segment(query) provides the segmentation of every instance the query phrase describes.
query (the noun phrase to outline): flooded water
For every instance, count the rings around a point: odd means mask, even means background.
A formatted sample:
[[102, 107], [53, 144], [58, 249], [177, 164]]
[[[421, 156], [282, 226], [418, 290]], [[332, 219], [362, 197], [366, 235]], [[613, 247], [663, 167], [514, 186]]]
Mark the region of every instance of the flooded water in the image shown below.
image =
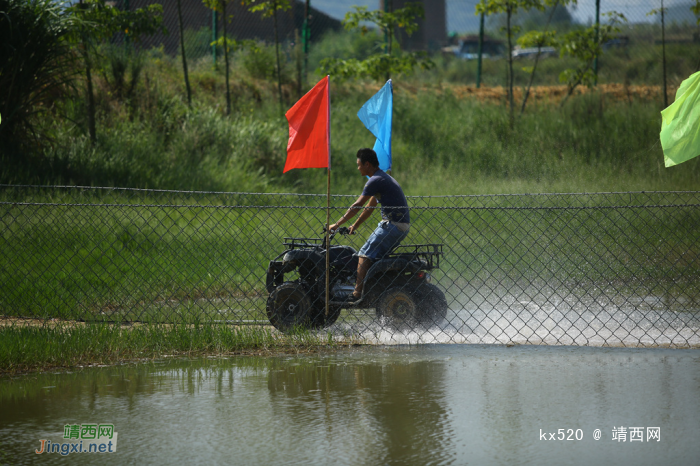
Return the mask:
[[[691, 350], [472, 345], [423, 345], [417, 346], [359, 347], [327, 354], [269, 357], [235, 357], [224, 359], [173, 360], [124, 366], [84, 369], [76, 372], [28, 375], [0, 381], [0, 463], [5, 464], [180, 464], [420, 465], [513, 464], [697, 465], [700, 452], [700, 351]], [[86, 450], [97, 430], [105, 446], [103, 454], [80, 453], [80, 446]], [[45, 451], [69, 442], [83, 443], [65, 456]], [[81, 440], [67, 439], [73, 433]]]
[[681, 311], [673, 310], [666, 298], [659, 296], [626, 296], [619, 294], [582, 294], [551, 292], [531, 288], [516, 294], [487, 293], [470, 296], [460, 295], [451, 306], [444, 321], [427, 329], [413, 328], [397, 329], [375, 318], [373, 309], [354, 321], [344, 316], [330, 330], [333, 334], [342, 335], [353, 334], [370, 344], [402, 344], [464, 343], [477, 344], [528, 344], [641, 347], [672, 346], [683, 348], [700, 348], [700, 309]]

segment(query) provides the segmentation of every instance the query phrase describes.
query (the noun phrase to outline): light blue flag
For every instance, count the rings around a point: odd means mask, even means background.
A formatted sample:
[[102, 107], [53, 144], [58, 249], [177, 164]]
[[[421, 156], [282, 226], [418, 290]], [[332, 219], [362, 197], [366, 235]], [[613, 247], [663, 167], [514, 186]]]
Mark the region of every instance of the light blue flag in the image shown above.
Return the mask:
[[380, 169], [386, 171], [392, 169], [391, 142], [393, 99], [393, 90], [391, 78], [385, 85], [372, 97], [366, 102], [358, 112], [358, 117], [369, 131], [377, 138], [373, 150], [377, 153]]

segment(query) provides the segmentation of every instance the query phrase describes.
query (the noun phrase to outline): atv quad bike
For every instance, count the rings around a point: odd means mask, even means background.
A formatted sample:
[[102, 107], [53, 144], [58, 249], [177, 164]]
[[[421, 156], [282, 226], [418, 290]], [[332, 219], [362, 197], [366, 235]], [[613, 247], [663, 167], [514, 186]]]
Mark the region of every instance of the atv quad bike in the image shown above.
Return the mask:
[[[328, 314], [325, 307], [326, 267], [326, 247], [322, 238], [285, 238], [283, 244], [286, 249], [268, 264], [266, 286], [269, 296], [267, 302], [267, 316], [272, 325], [283, 332], [295, 327], [315, 329], [328, 327], [336, 321], [342, 309], [364, 309], [375, 308], [377, 317], [384, 322], [397, 326], [420, 326], [427, 327], [438, 324], [444, 320], [447, 312], [447, 303], [444, 293], [431, 282], [430, 271], [439, 268], [439, 259], [442, 254], [442, 244], [400, 245], [393, 252], [381, 259], [373, 262], [366, 276], [361, 299], [349, 304], [346, 297], [354, 290], [358, 261], [356, 250], [348, 246], [330, 246], [330, 294]], [[329, 245], [337, 234], [348, 235], [350, 229], [342, 227], [329, 235]]]

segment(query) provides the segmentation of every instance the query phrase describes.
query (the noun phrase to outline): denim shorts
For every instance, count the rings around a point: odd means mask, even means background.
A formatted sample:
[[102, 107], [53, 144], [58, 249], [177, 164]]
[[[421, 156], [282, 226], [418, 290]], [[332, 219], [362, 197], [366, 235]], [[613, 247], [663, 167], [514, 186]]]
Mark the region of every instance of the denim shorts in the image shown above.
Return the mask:
[[377, 227], [357, 254], [359, 257], [363, 257], [372, 260], [380, 259], [389, 254], [408, 234], [408, 230], [402, 232], [394, 225], [385, 221], [381, 221]]

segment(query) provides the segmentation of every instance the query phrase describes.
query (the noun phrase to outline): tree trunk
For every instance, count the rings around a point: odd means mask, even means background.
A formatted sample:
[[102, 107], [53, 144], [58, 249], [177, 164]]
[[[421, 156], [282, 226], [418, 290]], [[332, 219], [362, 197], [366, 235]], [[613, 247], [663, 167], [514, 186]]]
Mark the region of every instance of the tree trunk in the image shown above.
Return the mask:
[[[533, 68], [528, 85], [524, 95], [520, 114], [523, 115], [529, 95], [533, 82], [541, 52], [541, 47], [538, 47], [538, 52], [536, 56]], [[547, 32], [554, 13], [559, 3], [559, 0], [557, 0], [553, 6], [549, 16], [545, 27], [544, 32], [545, 33]]]
[[294, 53], [295, 61], [297, 72], [297, 88], [298, 100], [303, 96], [302, 92], [303, 78], [303, 47], [301, 41], [301, 37], [298, 29], [295, 29], [295, 42]]
[[284, 112], [282, 95], [281, 86], [281, 71], [279, 53], [278, 25], [277, 16], [277, 12], [276, 3], [272, 6], [275, 8], [273, 12], [274, 24], [274, 33], [276, 56], [276, 68], [278, 91], [280, 110], [283, 114]]
[[96, 143], [96, 133], [95, 110], [95, 105], [93, 87], [91, 73], [92, 73], [91, 68], [88, 47], [83, 38], [84, 57], [86, 68], [87, 98], [87, 106], [88, 130], [91, 143]]
[[179, 25], [180, 40], [182, 60], [183, 69], [187, 95], [188, 108], [189, 106], [191, 109], [191, 89], [188, 75], [188, 71], [186, 55], [184, 42], [183, 31], [183, 24], [181, 6], [181, 0], [177, 0], [177, 4]]

